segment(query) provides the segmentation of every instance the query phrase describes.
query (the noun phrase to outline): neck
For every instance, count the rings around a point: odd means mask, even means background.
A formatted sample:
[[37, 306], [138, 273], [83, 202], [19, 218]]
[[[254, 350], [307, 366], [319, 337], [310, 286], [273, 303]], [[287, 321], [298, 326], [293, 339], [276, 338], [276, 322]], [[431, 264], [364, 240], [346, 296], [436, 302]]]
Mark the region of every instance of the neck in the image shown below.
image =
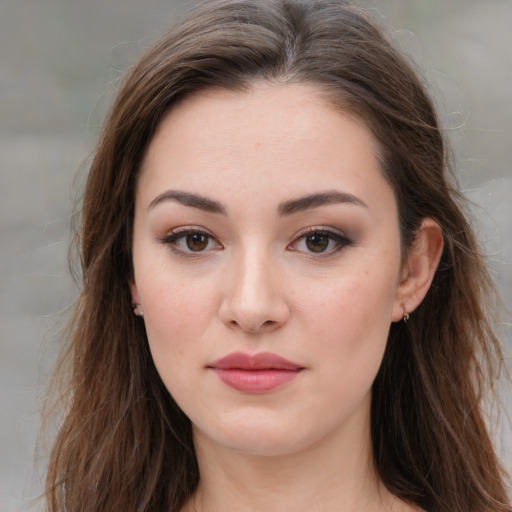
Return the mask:
[[200, 481], [197, 491], [186, 507], [186, 512], [223, 512], [230, 509], [239, 512], [252, 512], [264, 510], [270, 512], [289, 510], [296, 512], [318, 512], [322, 511], [353, 512], [399, 511], [408, 510], [383, 487], [373, 465], [369, 427], [369, 420], [366, 428], [336, 433], [325, 437], [312, 446], [289, 454], [266, 456], [236, 452], [217, 445], [200, 433], [194, 432], [194, 439], [200, 471]]

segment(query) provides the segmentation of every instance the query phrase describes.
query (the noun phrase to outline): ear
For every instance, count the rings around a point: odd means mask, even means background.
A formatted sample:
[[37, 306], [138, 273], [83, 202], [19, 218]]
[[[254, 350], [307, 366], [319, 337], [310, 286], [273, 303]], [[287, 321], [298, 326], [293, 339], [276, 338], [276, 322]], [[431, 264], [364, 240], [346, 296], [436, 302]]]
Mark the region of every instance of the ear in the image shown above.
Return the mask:
[[443, 240], [441, 228], [437, 222], [432, 219], [428, 218], [423, 220], [419, 230], [402, 269], [391, 319], [395, 322], [402, 320], [405, 312], [410, 313], [416, 309], [423, 300], [429, 289], [440, 261], [443, 248]]
[[131, 295], [132, 304], [140, 304], [140, 299], [137, 287], [134, 279], [129, 280], [129, 284]]

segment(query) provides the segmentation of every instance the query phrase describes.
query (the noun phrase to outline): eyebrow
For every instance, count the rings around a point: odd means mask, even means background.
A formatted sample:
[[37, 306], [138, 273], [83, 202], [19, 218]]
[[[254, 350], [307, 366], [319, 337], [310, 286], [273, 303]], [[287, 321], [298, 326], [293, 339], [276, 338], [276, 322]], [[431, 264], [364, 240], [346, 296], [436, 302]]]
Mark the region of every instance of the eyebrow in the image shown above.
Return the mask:
[[166, 201], [175, 201], [183, 205], [199, 209], [208, 212], [226, 215], [226, 209], [218, 202], [207, 198], [198, 194], [188, 192], [173, 190], [167, 190], [152, 200], [148, 207], [149, 211], [159, 204]]
[[356, 196], [350, 193], [332, 190], [313, 194], [290, 200], [280, 204], [278, 208], [278, 212], [280, 216], [284, 216], [331, 204], [348, 203], [367, 208], [366, 203]]
[[[311, 209], [331, 204], [348, 203], [367, 208], [367, 206], [361, 199], [354, 195], [346, 192], [336, 191], [328, 191], [307, 195], [299, 198], [286, 201], [282, 203], [278, 206], [278, 215], [285, 216]], [[207, 212], [226, 215], [226, 210], [222, 204], [218, 202], [195, 193], [173, 190], [167, 190], [160, 194], [152, 200], [148, 207], [149, 211], [159, 204], [166, 201], [175, 201], [183, 205], [199, 209]]]

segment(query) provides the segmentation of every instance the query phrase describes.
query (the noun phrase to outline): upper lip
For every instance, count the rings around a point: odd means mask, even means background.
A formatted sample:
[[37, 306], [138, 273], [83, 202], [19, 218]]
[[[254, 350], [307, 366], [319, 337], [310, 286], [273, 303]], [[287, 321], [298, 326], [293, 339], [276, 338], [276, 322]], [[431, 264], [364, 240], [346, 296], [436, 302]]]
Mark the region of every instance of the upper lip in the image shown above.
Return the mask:
[[223, 370], [235, 369], [248, 370], [266, 370], [271, 369], [296, 371], [302, 369], [302, 366], [270, 352], [263, 352], [254, 354], [250, 354], [241, 352], [234, 352], [207, 365], [208, 367]]

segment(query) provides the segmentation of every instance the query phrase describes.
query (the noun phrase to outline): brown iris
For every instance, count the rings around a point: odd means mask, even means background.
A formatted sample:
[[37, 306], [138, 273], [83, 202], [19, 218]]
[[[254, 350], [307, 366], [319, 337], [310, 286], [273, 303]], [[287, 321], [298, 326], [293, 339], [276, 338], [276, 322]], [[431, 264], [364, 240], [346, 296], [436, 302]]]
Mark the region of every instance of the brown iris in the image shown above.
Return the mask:
[[320, 253], [324, 251], [328, 248], [329, 242], [329, 236], [322, 234], [313, 234], [306, 237], [306, 245], [308, 249], [312, 252]]
[[207, 247], [208, 243], [208, 236], [204, 234], [198, 233], [190, 233], [192, 234], [187, 234], [186, 239], [186, 244], [188, 249], [195, 252], [202, 251]]

